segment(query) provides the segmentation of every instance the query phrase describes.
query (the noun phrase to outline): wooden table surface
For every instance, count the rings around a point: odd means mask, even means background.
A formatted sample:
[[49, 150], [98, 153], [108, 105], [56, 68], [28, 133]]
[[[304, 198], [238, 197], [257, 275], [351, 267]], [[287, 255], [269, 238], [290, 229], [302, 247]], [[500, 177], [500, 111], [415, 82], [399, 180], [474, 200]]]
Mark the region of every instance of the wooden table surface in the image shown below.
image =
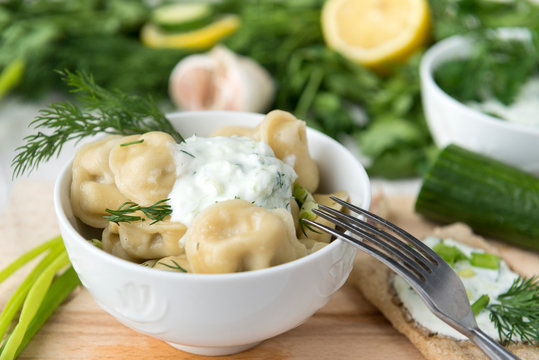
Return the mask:
[[[332, 297], [329, 303], [302, 325], [286, 333], [266, 341], [251, 350], [225, 358], [236, 359], [381, 359], [402, 360], [423, 359], [422, 355], [401, 335], [397, 332], [373, 306], [369, 304], [355, 288], [347, 284]], [[176, 349], [163, 342], [138, 333], [122, 325], [98, 307], [85, 289], [80, 288], [52, 316], [21, 355], [19, 359], [71, 359], [119, 359], [201, 359], [206, 357], [189, 354]], [[0, 269], [25, 251], [59, 233], [55, 218], [52, 201], [52, 184], [48, 182], [20, 181], [15, 187], [9, 204], [0, 218]], [[414, 199], [410, 197], [390, 197], [388, 202], [392, 220], [419, 237], [427, 234], [434, 225], [424, 221], [414, 214], [412, 208]], [[528, 275], [539, 274], [539, 254], [532, 253], [495, 243], [516, 270]], [[0, 309], [4, 306], [17, 283], [28, 270], [24, 270], [0, 285]]]

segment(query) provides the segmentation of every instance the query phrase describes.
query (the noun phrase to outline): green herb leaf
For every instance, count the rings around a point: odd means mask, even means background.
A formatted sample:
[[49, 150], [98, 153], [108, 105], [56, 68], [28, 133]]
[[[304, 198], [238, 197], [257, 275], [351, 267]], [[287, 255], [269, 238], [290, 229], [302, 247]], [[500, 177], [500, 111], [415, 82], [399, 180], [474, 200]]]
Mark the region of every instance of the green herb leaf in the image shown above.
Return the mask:
[[120, 92], [107, 90], [95, 84], [91, 76], [81, 72], [73, 73], [66, 71], [61, 73], [64, 77], [64, 81], [70, 86], [73, 92], [78, 94], [82, 105], [79, 106], [69, 102], [53, 104], [47, 109], [41, 111], [39, 116], [30, 124], [38, 133], [25, 137], [25, 144], [17, 149], [17, 153], [12, 162], [14, 178], [35, 169], [41, 163], [48, 160], [53, 156], [59, 154], [64, 144], [72, 140], [78, 141], [86, 137], [102, 133], [128, 135], [139, 134], [151, 131], [163, 131], [172, 135], [176, 141], [184, 141], [150, 97], [129, 96]]
[[498, 330], [499, 337], [507, 343], [516, 342], [515, 336], [519, 336], [522, 341], [534, 344], [539, 344], [539, 278], [535, 276], [528, 278], [520, 277], [514, 281], [512, 285], [508, 291], [498, 297], [499, 303], [490, 304], [488, 308], [490, 311], [490, 318]]
[[120, 147], [130, 146], [131, 145], [140, 144], [144, 142], [144, 139], [140, 139], [140, 140], [124, 143], [120, 144]]
[[451, 96], [462, 102], [482, 102], [494, 98], [507, 105], [513, 102], [523, 86], [531, 76], [538, 73], [539, 61], [539, 50], [530, 39], [513, 40], [497, 37], [495, 33], [484, 31], [469, 37], [473, 39], [473, 49], [470, 57], [448, 61], [442, 64], [435, 72], [435, 80], [440, 87]]
[[194, 155], [190, 153], [185, 150], [181, 149], [180, 151], [193, 158], [195, 158], [195, 157]]
[[154, 266], [158, 264], [159, 264], [171, 269], [182, 272], [187, 273], [187, 270], [178, 264], [175, 260], [171, 259], [168, 260], [173, 263], [173, 265], [163, 262], [162, 260], [157, 262], [156, 263]]
[[321, 234], [322, 232], [317, 229], [314, 228], [309, 224], [304, 221], [306, 219], [304, 218], [300, 218], [299, 220], [300, 228], [301, 232], [306, 236], [307, 236], [306, 229], [312, 232], [317, 234]]
[[165, 203], [171, 199], [163, 199], [150, 206], [146, 207], [141, 206], [131, 201], [123, 203], [117, 210], [106, 209], [107, 214], [108, 213], [112, 215], [103, 217], [107, 220], [115, 223], [126, 222], [144, 221], [143, 217], [135, 215], [128, 215], [140, 211], [148, 218], [154, 221], [149, 224], [151, 225], [163, 220], [166, 217], [172, 213], [172, 209], [170, 205]]

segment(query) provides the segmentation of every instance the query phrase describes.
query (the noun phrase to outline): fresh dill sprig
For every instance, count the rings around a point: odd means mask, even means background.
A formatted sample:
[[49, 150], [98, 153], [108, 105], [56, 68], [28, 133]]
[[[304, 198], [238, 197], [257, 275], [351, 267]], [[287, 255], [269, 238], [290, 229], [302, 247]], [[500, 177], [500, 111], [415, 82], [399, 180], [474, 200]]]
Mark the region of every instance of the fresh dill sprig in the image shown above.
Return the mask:
[[104, 216], [106, 220], [117, 223], [124, 222], [144, 221], [143, 217], [135, 215], [129, 215], [138, 211], [142, 212], [148, 219], [155, 220], [150, 225], [163, 220], [164, 218], [172, 213], [172, 209], [170, 205], [166, 203], [169, 199], [163, 199], [148, 207], [144, 207], [130, 201], [124, 203], [116, 210], [106, 209], [106, 212], [112, 215]]
[[518, 336], [524, 342], [539, 344], [539, 278], [536, 276], [529, 278], [520, 277], [515, 280], [509, 290], [497, 298], [500, 303], [489, 304], [488, 309], [490, 312], [490, 319], [498, 330], [499, 337], [507, 343], [516, 342], [513, 337]]
[[176, 262], [175, 260], [171, 259], [169, 260], [175, 265], [172, 265], [165, 263], [161, 261], [157, 261], [155, 265], [159, 264], [174, 270], [178, 270], [178, 271], [187, 273], [188, 271]]
[[312, 232], [317, 234], [321, 234], [321, 232], [316, 229], [312, 228], [310, 224], [309, 224], [304, 221], [307, 218], [300, 218], [299, 221], [300, 229], [303, 234], [307, 237], [308, 236], [306, 230], [306, 229], [311, 231]]
[[41, 110], [39, 116], [29, 124], [38, 132], [24, 138], [26, 143], [17, 149], [17, 153], [12, 162], [14, 178], [37, 168], [43, 162], [50, 160], [54, 155], [58, 156], [64, 144], [72, 140], [79, 141], [83, 138], [101, 133], [125, 135], [141, 134], [151, 131], [160, 131], [168, 133], [179, 143], [184, 140], [157, 106], [151, 97], [142, 97], [105, 89], [96, 84], [92, 76], [82, 72], [73, 72], [66, 71], [60, 73], [64, 82], [70, 87], [72, 92], [77, 94], [80, 105], [69, 102], [63, 102], [52, 104], [47, 109]]

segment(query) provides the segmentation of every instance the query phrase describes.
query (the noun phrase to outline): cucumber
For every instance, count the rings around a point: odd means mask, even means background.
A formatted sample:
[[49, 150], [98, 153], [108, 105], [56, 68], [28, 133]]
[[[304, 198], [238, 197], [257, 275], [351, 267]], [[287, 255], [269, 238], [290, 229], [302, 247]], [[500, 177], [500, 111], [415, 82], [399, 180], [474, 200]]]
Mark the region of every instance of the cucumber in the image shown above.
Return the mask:
[[476, 233], [501, 240], [520, 247], [539, 251], [539, 178], [490, 158], [450, 144], [439, 153], [437, 158], [425, 176], [415, 204], [415, 211], [428, 219], [443, 223], [463, 222], [469, 225]]
[[293, 196], [296, 200], [300, 208], [299, 217], [301, 219], [305, 218], [311, 220], [315, 220], [318, 216], [311, 210], [318, 208], [318, 205], [315, 200], [312, 194], [306, 189], [299, 184], [295, 183], [293, 189]]
[[157, 8], [153, 11], [152, 19], [155, 24], [164, 30], [178, 32], [182, 32], [194, 30], [202, 27], [212, 22], [214, 14], [211, 4], [200, 2], [192, 3], [180, 3], [164, 5]]

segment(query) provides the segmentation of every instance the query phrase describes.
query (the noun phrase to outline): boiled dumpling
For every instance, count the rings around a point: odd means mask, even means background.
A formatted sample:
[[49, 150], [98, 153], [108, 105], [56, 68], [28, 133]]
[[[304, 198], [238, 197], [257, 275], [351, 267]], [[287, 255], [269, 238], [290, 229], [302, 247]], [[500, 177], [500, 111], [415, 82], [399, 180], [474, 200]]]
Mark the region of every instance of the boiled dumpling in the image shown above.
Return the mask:
[[310, 192], [314, 192], [318, 186], [319, 182], [319, 174], [317, 164], [311, 157], [309, 153], [306, 134], [306, 126], [305, 122], [298, 120], [290, 113], [278, 110], [274, 110], [267, 114], [263, 121], [258, 125], [254, 132], [254, 139], [260, 141], [267, 143], [273, 150], [276, 157], [293, 166], [298, 176], [297, 182]]
[[119, 144], [123, 139], [119, 136], [109, 136], [95, 142], [84, 145], [75, 156], [72, 167], [71, 202], [74, 214], [83, 222], [91, 226], [98, 228], [105, 228], [109, 222], [102, 217], [109, 214], [105, 211], [106, 208], [115, 209], [128, 200], [126, 196], [121, 193], [115, 185], [114, 176], [109, 166], [109, 155], [112, 149]]
[[149, 206], [160, 200], [166, 199], [172, 188], [176, 179], [176, 168], [172, 148], [175, 141], [170, 135], [162, 132], [150, 132], [145, 134], [126, 137], [122, 140], [123, 144], [133, 144], [124, 146], [116, 145], [110, 154], [110, 168], [114, 176], [116, 185], [122, 194], [141, 206]]
[[129, 256], [140, 259], [154, 259], [169, 256], [175, 256], [184, 253], [184, 249], [180, 245], [179, 241], [185, 233], [187, 229], [182, 223], [165, 220], [152, 224], [150, 219], [146, 219], [146, 221], [141, 221], [129, 223], [120, 223], [118, 229], [118, 234], [122, 247]]
[[193, 271], [197, 273], [227, 273], [260, 269], [288, 262], [306, 255], [308, 250], [297, 240], [292, 216], [289, 211], [283, 209], [267, 210], [243, 200], [230, 200], [217, 203], [208, 207], [196, 216], [185, 238], [185, 250]]
[[109, 222], [108, 226], [104, 230], [102, 234], [102, 244], [103, 250], [113, 255], [126, 260], [131, 261], [135, 261], [138, 260], [128, 255], [122, 246], [120, 240], [118, 230], [118, 224], [113, 222]]

